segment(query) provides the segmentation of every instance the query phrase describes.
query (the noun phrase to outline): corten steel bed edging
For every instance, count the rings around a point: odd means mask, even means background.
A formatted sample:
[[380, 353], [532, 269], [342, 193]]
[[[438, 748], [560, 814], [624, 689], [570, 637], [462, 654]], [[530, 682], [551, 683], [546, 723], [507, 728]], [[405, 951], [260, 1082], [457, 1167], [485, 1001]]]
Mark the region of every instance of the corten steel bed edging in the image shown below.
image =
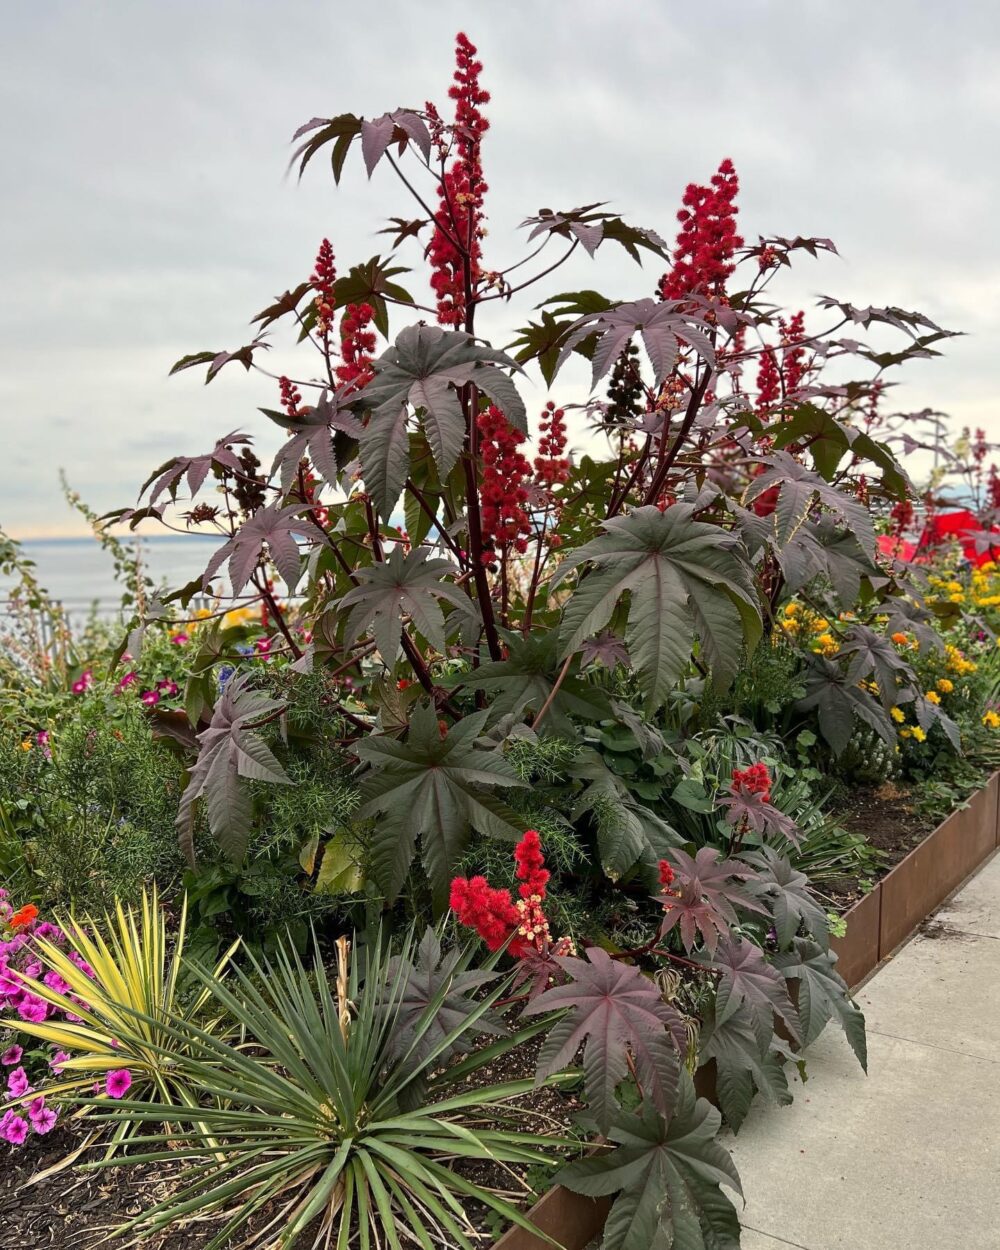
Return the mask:
[[955, 811], [897, 865], [863, 898], [844, 914], [848, 929], [844, 937], [832, 939], [832, 947], [838, 955], [838, 970], [853, 989], [915, 932], [921, 923], [1000, 846], [1000, 773], [994, 773], [985, 787], [972, 795], [966, 806]]
[[[838, 957], [838, 971], [853, 990], [887, 957], [916, 931], [921, 923], [1000, 846], [1000, 772], [994, 773], [984, 788], [974, 793], [964, 808], [957, 809], [844, 915], [848, 928], [843, 938], [834, 938], [831, 944]], [[529, 1210], [528, 1217], [566, 1250], [583, 1250], [601, 1232], [612, 1202], [609, 1198], [594, 1199], [575, 1194], [561, 1186], [554, 1186]], [[508, 1229], [493, 1246], [493, 1250], [551, 1250], [551, 1242], [517, 1226]], [[694, 1074], [697, 1093], [715, 1103], [714, 1060]]]

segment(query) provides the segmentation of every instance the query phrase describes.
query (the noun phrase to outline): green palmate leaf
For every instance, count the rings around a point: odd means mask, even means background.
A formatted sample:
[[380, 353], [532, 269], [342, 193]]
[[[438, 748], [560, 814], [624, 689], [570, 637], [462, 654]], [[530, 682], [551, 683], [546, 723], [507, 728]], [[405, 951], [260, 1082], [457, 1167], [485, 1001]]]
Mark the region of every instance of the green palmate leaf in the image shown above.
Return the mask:
[[846, 677], [849, 682], [860, 683], [863, 679], [872, 678], [878, 683], [884, 706], [895, 705], [897, 688], [901, 685], [911, 686], [915, 680], [911, 666], [902, 657], [888, 638], [873, 631], [866, 626], [858, 624], [851, 627], [840, 653], [849, 660]]
[[606, 624], [625, 594], [629, 596], [626, 644], [649, 707], [659, 706], [690, 662], [691, 650], [697, 638], [717, 685], [724, 688], [736, 673], [744, 646], [754, 646], [762, 633], [760, 615], [747, 553], [739, 537], [714, 525], [695, 520], [691, 504], [675, 504], [662, 513], [653, 505], [604, 522], [605, 533], [568, 555], [554, 580], [556, 584], [579, 565], [591, 563], [595, 569], [581, 578], [565, 609], [562, 623], [563, 655], [571, 654]]
[[485, 836], [515, 839], [522, 833], [517, 816], [488, 791], [525, 785], [498, 749], [483, 749], [475, 746], [489, 715], [485, 710], [465, 718], [442, 735], [434, 708], [425, 703], [414, 708], [405, 744], [393, 738], [372, 736], [355, 743], [354, 750], [361, 759], [374, 767], [363, 783], [363, 804], [357, 815], [361, 818], [382, 815], [370, 846], [376, 878], [391, 900], [398, 895], [420, 842], [422, 862], [434, 890], [437, 906], [444, 907], [448, 886], [473, 830]]
[[748, 883], [748, 890], [764, 903], [770, 911], [779, 945], [786, 948], [802, 927], [825, 950], [829, 945], [829, 927], [825, 911], [820, 907], [810, 889], [807, 876], [793, 868], [788, 858], [766, 845], [758, 851], [744, 853], [742, 857], [757, 869], [757, 876]]
[[375, 376], [362, 393], [360, 403], [372, 413], [361, 439], [361, 458], [366, 485], [373, 494], [383, 516], [390, 515], [409, 473], [408, 419], [411, 407], [415, 411], [434, 457], [440, 479], [445, 480], [461, 454], [466, 438], [466, 417], [457, 391], [467, 383], [473, 383], [501, 409], [511, 425], [527, 433], [526, 411], [510, 377], [497, 366], [518, 369], [517, 363], [500, 351], [477, 344], [469, 335], [417, 324], [403, 329], [393, 346], [374, 362]]
[[638, 801], [625, 780], [609, 769], [600, 753], [586, 748], [567, 767], [568, 775], [585, 786], [571, 813], [571, 819], [576, 820], [589, 813], [595, 825], [598, 851], [603, 872], [612, 880], [620, 879], [638, 864], [642, 866], [648, 876], [655, 878], [657, 861], [680, 842], [680, 836], [654, 812]]
[[867, 1053], [864, 1015], [851, 999], [847, 986], [836, 970], [836, 956], [808, 938], [795, 938], [792, 950], [775, 956], [774, 963], [787, 979], [795, 979], [798, 983], [798, 1012], [803, 1045], [809, 1045], [818, 1037], [827, 1023], [835, 1017], [839, 1020], [850, 1044], [863, 1068], [867, 1071]]
[[399, 647], [404, 618], [409, 617], [415, 629], [439, 652], [444, 652], [446, 644], [446, 622], [439, 601], [443, 600], [469, 619], [477, 619], [476, 611], [467, 595], [445, 579], [458, 573], [458, 568], [445, 559], [430, 559], [429, 548], [412, 549], [407, 553], [398, 545], [393, 548], [385, 562], [356, 570], [354, 576], [359, 583], [340, 599], [340, 608], [350, 611], [347, 621], [347, 643], [351, 646], [364, 632], [370, 632], [385, 664], [390, 667], [394, 664]]
[[772, 1047], [771, 1029], [763, 1045], [749, 1012], [741, 1009], [720, 1020], [713, 1004], [709, 1001], [705, 1010], [699, 1044], [699, 1062], [701, 1067], [714, 1060], [716, 1067], [716, 1086], [720, 1107], [729, 1125], [736, 1131], [741, 1127], [756, 1092], [760, 1092], [779, 1105], [789, 1105], [792, 1100], [784, 1070], [782, 1053]]
[[830, 484], [819, 474], [797, 461], [788, 452], [776, 451], [764, 463], [764, 472], [754, 478], [744, 494], [743, 503], [748, 505], [774, 487], [779, 487], [777, 504], [769, 520], [777, 546], [783, 548], [792, 540], [819, 504], [828, 509], [842, 520], [852, 532], [868, 558], [873, 560], [875, 553], [875, 536], [868, 508], [854, 496]]
[[338, 277], [335, 288], [335, 307], [340, 308], [352, 304], [368, 304], [373, 310], [373, 320], [376, 328], [384, 337], [388, 337], [389, 328], [388, 315], [388, 302], [411, 306], [414, 302], [412, 295], [394, 279], [399, 275], [410, 272], [407, 267], [395, 265], [377, 255], [366, 262], [353, 266], [346, 275]]
[[[554, 629], [524, 637], [515, 631], [500, 631], [508, 653], [505, 660], [485, 663], [467, 673], [456, 674], [442, 683], [446, 688], [460, 686], [487, 691], [491, 696], [490, 709], [491, 721], [505, 716], [520, 717], [529, 709], [537, 713], [549, 700], [562, 668], [558, 653], [558, 637]], [[570, 672], [560, 683], [554, 699], [549, 703], [545, 721], [546, 731], [574, 736], [572, 715], [591, 722], [610, 715], [610, 706], [602, 691]]]
[[720, 1188], [725, 1185], [742, 1194], [739, 1178], [729, 1155], [715, 1139], [721, 1122], [719, 1113], [705, 1099], [697, 1099], [690, 1076], [682, 1070], [676, 1112], [667, 1120], [649, 1106], [639, 1116], [619, 1110], [607, 1135], [617, 1148], [573, 1163], [558, 1174], [556, 1179], [572, 1191], [595, 1197], [619, 1194], [604, 1229], [603, 1250], [739, 1250], [740, 1228], [736, 1210]]
[[628, 1073], [628, 1059], [631, 1055], [639, 1082], [652, 1105], [665, 1117], [672, 1113], [676, 1100], [680, 1066], [677, 1052], [686, 1050], [687, 1038], [682, 1016], [664, 1000], [658, 988], [635, 967], [612, 960], [605, 950], [595, 946], [586, 950], [587, 960], [565, 957], [555, 959], [571, 981], [547, 990], [524, 1007], [525, 1016], [570, 1007], [570, 1012], [551, 1027], [539, 1055], [537, 1074], [538, 1083], [569, 1066], [583, 1045], [583, 1064], [587, 1102], [601, 1132], [608, 1132], [619, 1110], [614, 1091]]
[[832, 481], [843, 458], [848, 453], [861, 460], [868, 460], [880, 470], [883, 484], [898, 497], [905, 498], [911, 487], [905, 474], [887, 446], [877, 441], [864, 431], [854, 428], [811, 403], [797, 406], [788, 419], [765, 428], [762, 432], [773, 439], [774, 448], [783, 449], [793, 443], [806, 443], [816, 470], [828, 481]]
[[209, 727], [198, 734], [199, 754], [182, 797], [177, 822], [183, 848], [193, 862], [193, 846], [190, 839], [193, 803], [203, 795], [206, 801], [210, 828], [224, 853], [234, 862], [240, 862], [245, 853], [252, 812], [250, 795], [241, 778], [290, 785], [290, 779], [263, 740], [254, 731], [254, 725], [281, 711], [284, 705], [249, 687], [250, 675], [244, 674], [231, 679], [215, 707]]
[[863, 579], [869, 580], [879, 576], [878, 568], [865, 552], [852, 530], [838, 526], [831, 516], [824, 515], [815, 520], [807, 520], [784, 546], [776, 546], [775, 551], [789, 591], [794, 594], [820, 577], [828, 582], [843, 604], [852, 606], [857, 600]]
[[868, 691], [849, 679], [838, 665], [821, 656], [809, 656], [807, 660], [809, 667], [806, 679], [806, 694], [795, 705], [799, 711], [816, 711], [821, 733], [836, 754], [840, 755], [849, 743], [859, 722], [871, 728], [891, 747], [895, 742], [895, 732], [891, 721], [880, 701]]

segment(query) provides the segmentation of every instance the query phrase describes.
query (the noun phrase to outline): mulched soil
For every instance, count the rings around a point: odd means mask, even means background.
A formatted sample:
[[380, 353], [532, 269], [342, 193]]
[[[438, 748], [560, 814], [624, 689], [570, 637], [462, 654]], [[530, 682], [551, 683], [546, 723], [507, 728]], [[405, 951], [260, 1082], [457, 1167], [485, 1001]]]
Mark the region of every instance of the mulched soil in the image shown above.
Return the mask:
[[[87, 1250], [98, 1245], [113, 1227], [169, 1196], [181, 1171], [181, 1165], [141, 1165], [85, 1172], [76, 1165], [50, 1172], [83, 1142], [84, 1135], [78, 1126], [63, 1126], [46, 1137], [30, 1136], [24, 1147], [15, 1150], [0, 1144], [0, 1224], [4, 1245], [29, 1250]], [[581, 1108], [573, 1094], [545, 1088], [504, 1105], [515, 1110], [510, 1121], [523, 1129], [548, 1134], [569, 1133], [571, 1117]], [[461, 1161], [461, 1173], [476, 1183], [500, 1190], [508, 1201], [529, 1208], [539, 1195], [525, 1190], [523, 1169], [509, 1169], [473, 1161]], [[475, 1083], [486, 1085], [533, 1076], [538, 1043], [529, 1043], [478, 1072]], [[141, 1241], [142, 1250], [198, 1250], [210, 1240], [220, 1223], [204, 1221]], [[469, 1204], [468, 1215], [481, 1234], [483, 1247], [489, 1247], [499, 1232], [485, 1207]], [[264, 1212], [254, 1226], [260, 1228], [269, 1221]], [[307, 1247], [312, 1243], [307, 1231], [300, 1244]], [[98, 1157], [95, 1151], [88, 1151], [87, 1159]]]
[[[838, 823], [851, 832], [863, 835], [882, 857], [877, 877], [883, 876], [902, 860], [932, 832], [936, 822], [920, 814], [914, 805], [909, 791], [890, 781], [877, 786], [855, 788], [841, 796], [836, 813]], [[845, 910], [866, 892], [861, 882], [855, 877], [845, 876], [830, 882], [827, 891], [840, 909]]]

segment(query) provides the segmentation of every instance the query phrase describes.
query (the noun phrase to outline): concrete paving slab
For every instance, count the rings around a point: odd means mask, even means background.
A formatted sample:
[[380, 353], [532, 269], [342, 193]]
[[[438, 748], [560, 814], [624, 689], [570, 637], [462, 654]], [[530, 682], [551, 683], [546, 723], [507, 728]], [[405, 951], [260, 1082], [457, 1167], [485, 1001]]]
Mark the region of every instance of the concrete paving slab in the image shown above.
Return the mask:
[[[829, 1028], [808, 1053], [811, 1079], [804, 1086], [794, 1078], [795, 1103], [789, 1108], [756, 1108], [731, 1144], [749, 1202], [740, 1217], [746, 1225], [770, 1237], [814, 1250], [909, 1250], [929, 1246], [941, 1250], [1000, 1250], [1000, 1210], [997, 1202], [1000, 1167], [1000, 1065], [928, 1045], [873, 1033], [869, 1037], [869, 1077], [863, 1076], [843, 1038]], [[919, 970], [914, 970], [914, 994], [919, 993]]]
[[815, 1250], [814, 1247], [801, 1246], [797, 1243], [792, 1242], [761, 1233], [755, 1230], [744, 1227], [741, 1236], [741, 1250], [790, 1250]]
[[973, 935], [948, 926], [935, 917], [926, 927], [927, 936], [917, 936], [877, 973], [855, 996], [864, 1013], [869, 1030], [935, 1046], [1000, 1063], [1000, 945], [999, 939]]
[[1000, 939], [1000, 854], [998, 854], [935, 915], [937, 921], [964, 932]]

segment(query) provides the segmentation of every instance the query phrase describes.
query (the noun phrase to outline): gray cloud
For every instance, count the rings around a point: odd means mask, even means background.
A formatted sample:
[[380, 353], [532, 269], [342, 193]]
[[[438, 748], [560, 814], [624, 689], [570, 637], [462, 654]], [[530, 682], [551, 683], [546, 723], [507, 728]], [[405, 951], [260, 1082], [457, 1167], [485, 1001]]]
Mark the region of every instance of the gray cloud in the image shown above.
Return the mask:
[[[217, 432], [246, 427], [274, 444], [256, 408], [275, 399], [267, 381], [231, 371], [206, 390], [192, 374], [167, 381], [168, 364], [189, 350], [238, 345], [250, 314], [308, 271], [317, 240], [328, 234], [344, 264], [385, 247], [373, 233], [389, 213], [410, 211], [386, 169], [368, 186], [357, 162], [338, 193], [322, 168], [298, 185], [282, 176], [292, 129], [309, 116], [351, 110], [369, 114], [446, 95], [454, 30], [464, 27], [478, 44], [494, 99], [488, 151], [490, 246], [500, 262], [517, 254], [516, 223], [528, 212], [610, 197], [631, 219], [672, 236], [674, 213], [686, 181], [707, 178], [723, 155], [733, 156], [741, 176], [744, 233], [814, 233], [834, 237], [845, 259], [803, 263], [783, 289], [792, 302], [827, 291], [859, 302], [899, 303], [969, 332], [941, 361], [915, 364], [897, 396], [902, 407], [942, 407], [1000, 437], [993, 399], [1000, 377], [1000, 253], [994, 240], [1000, 142], [1000, 12], [992, 2], [942, 5], [926, 0], [725, 1], [709, 6], [508, 0], [501, 5], [383, 3], [376, 7], [301, 0], [126, 0], [7, 5], [0, 71], [2, 302], [0, 309], [0, 413], [5, 451], [0, 472], [0, 522], [21, 534], [71, 527], [58, 495], [57, 465], [100, 510], [127, 502], [151, 465], [176, 450], [201, 450]], [[583, 261], [565, 278], [630, 295], [647, 293], [658, 272], [603, 258], [600, 273]], [[516, 319], [495, 326], [501, 339]], [[294, 358], [275, 352], [277, 369]]]

